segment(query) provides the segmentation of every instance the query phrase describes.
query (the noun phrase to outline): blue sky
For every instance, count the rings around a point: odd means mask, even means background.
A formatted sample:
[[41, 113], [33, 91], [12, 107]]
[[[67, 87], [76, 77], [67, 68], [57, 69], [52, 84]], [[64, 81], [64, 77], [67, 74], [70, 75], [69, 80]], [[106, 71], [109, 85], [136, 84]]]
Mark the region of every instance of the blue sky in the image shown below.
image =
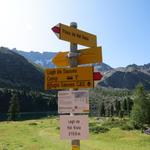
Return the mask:
[[[5, 46], [11, 48], [16, 48], [20, 50], [29, 51], [37, 51], [41, 52], [46, 51], [51, 51], [56, 52], [69, 50], [69, 43], [58, 39], [51, 30], [51, 28], [58, 23], [62, 23], [68, 25], [73, 21], [78, 22], [78, 28], [80, 29], [97, 35], [97, 40], [98, 46], [102, 46], [103, 50], [103, 58], [104, 62], [114, 67], [124, 66], [135, 63], [139, 65], [142, 65], [146, 63], [150, 63], [150, 0], [0, 0], [0, 46]], [[79, 49], [84, 47], [79, 46]]]

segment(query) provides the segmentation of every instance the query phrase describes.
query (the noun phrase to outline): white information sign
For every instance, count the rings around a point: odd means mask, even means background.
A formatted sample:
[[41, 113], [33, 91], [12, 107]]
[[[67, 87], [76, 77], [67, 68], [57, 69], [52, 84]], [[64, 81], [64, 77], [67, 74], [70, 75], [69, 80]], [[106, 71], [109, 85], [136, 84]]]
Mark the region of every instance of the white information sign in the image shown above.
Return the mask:
[[58, 113], [88, 113], [89, 111], [89, 92], [86, 90], [80, 90], [76, 91], [59, 91], [58, 94]]
[[75, 116], [61, 115], [60, 118], [60, 135], [61, 139], [87, 139], [89, 135], [88, 119], [88, 116], [87, 115]]

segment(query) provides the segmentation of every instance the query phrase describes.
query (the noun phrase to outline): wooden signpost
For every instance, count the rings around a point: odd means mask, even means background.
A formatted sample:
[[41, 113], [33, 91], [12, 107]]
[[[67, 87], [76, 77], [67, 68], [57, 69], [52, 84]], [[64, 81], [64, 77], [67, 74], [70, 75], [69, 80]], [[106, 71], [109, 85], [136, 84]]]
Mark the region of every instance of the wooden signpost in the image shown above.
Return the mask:
[[[89, 134], [88, 123], [88, 115], [74, 115], [80, 112], [80, 114], [89, 112], [89, 92], [86, 90], [77, 90], [83, 88], [94, 88], [94, 80], [101, 80], [102, 76], [100, 72], [94, 72], [93, 66], [79, 67], [77, 66], [79, 65], [97, 63], [102, 63], [102, 48], [97, 46], [96, 35], [91, 34], [78, 29], [77, 30], [77, 25], [74, 21], [68, 26], [60, 23], [53, 27], [52, 30], [56, 35], [59, 39], [71, 42], [70, 43], [70, 52], [60, 52], [53, 58], [52, 62], [58, 67], [67, 67], [68, 68], [51, 68], [45, 70], [45, 90], [58, 89], [71, 89], [68, 91], [58, 91], [58, 112], [61, 114], [70, 113], [70, 115], [60, 115], [60, 135], [61, 139], [72, 139], [72, 150], [80, 150], [80, 139], [87, 139]], [[91, 47], [86, 49], [77, 50], [77, 43], [84, 46]]]

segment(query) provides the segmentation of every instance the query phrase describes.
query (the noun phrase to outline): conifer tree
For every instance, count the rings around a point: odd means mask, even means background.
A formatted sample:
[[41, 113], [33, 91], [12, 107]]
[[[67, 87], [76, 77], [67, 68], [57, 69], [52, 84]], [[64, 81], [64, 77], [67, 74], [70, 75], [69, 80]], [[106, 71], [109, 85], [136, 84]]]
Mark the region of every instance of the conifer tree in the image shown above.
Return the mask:
[[8, 109], [9, 115], [8, 119], [11, 120], [15, 121], [19, 112], [20, 108], [19, 103], [19, 99], [17, 94], [16, 93], [12, 95], [10, 102], [9, 111]]
[[144, 124], [149, 123], [150, 123], [150, 101], [144, 90], [144, 88], [142, 84], [140, 84], [136, 87], [134, 97], [135, 95], [134, 100], [134, 104], [131, 114], [131, 118], [133, 122], [133, 124], [137, 127], [143, 127]]
[[110, 107], [111, 113], [111, 118], [114, 114], [114, 107], [112, 103], [111, 105], [111, 109]]
[[105, 107], [104, 102], [102, 102], [100, 112], [101, 116], [105, 116]]
[[127, 111], [127, 99], [125, 98], [122, 103], [122, 109], [126, 115]]
[[127, 97], [127, 112], [129, 117], [131, 112], [133, 105], [133, 100], [129, 97]]
[[121, 107], [120, 100], [119, 102], [116, 98], [115, 105], [116, 116], [119, 116], [119, 113], [121, 109]]

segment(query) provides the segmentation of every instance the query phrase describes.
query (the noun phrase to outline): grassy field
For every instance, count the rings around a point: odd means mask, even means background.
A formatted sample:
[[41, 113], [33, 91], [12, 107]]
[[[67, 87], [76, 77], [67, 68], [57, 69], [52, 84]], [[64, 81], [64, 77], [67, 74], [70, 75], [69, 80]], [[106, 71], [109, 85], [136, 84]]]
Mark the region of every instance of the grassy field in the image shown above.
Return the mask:
[[[36, 120], [25, 121], [15, 122], [0, 122], [0, 150], [71, 150], [71, 145], [69, 140], [60, 140], [59, 136], [58, 123], [58, 118], [54, 117], [55, 118], [51, 118]], [[139, 131], [124, 131], [118, 128], [114, 128], [109, 131], [105, 133], [95, 134], [91, 134], [90, 132], [90, 138], [87, 140], [81, 141], [81, 150], [149, 150], [150, 148], [150, 136], [148, 135], [143, 134]]]

